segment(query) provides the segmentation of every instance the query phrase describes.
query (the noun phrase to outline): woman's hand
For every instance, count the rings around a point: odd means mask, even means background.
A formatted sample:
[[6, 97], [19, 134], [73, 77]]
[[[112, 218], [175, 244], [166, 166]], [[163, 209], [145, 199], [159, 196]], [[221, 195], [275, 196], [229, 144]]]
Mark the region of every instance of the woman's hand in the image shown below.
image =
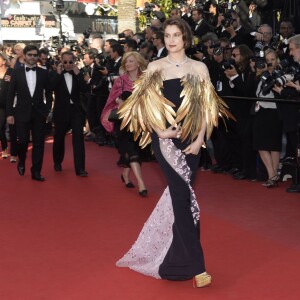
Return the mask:
[[204, 120], [202, 120], [202, 124], [201, 129], [198, 135], [196, 140], [193, 142], [187, 147], [182, 151], [187, 155], [189, 154], [198, 155], [198, 154], [200, 150], [201, 146], [205, 146], [204, 138], [206, 130], [206, 121]]
[[290, 81], [286, 82], [285, 86], [292, 87], [290, 88], [295, 88], [297, 92], [300, 92], [300, 88], [299, 81], [294, 82]]
[[165, 130], [155, 130], [157, 133], [158, 137], [163, 139], [174, 138], [181, 138], [182, 128], [180, 124], [176, 125], [178, 124], [169, 127]]
[[198, 139], [193, 142], [187, 147], [182, 151], [187, 155], [189, 154], [198, 155], [198, 154], [200, 150], [202, 145], [204, 145], [204, 140], [202, 139]]
[[115, 101], [118, 105], [118, 109], [124, 102], [124, 100], [122, 100], [122, 99], [118, 97], [118, 99], [117, 97]]
[[4, 80], [6, 82], [10, 82], [11, 78], [11, 76], [9, 75], [5, 75]]
[[271, 89], [274, 91], [279, 94], [281, 94], [281, 93], [283, 89], [283, 88], [281, 85], [280, 87], [276, 85]]

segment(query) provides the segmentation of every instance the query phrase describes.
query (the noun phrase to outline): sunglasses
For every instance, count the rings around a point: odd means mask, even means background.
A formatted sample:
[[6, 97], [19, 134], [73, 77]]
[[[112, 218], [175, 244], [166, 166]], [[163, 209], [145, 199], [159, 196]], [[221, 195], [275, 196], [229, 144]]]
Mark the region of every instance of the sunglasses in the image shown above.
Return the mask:
[[38, 57], [38, 54], [27, 53], [26, 55], [30, 57]]
[[233, 57], [236, 58], [234, 57], [241, 55], [239, 54], [232, 53], [232, 57]]
[[63, 64], [73, 64], [73, 61], [63, 61]]

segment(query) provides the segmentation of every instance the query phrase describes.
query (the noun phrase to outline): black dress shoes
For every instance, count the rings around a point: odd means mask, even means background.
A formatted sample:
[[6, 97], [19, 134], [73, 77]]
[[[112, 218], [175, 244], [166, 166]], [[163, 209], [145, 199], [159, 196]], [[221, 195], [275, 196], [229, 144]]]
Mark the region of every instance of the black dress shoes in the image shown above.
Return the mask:
[[81, 171], [76, 172], [76, 175], [80, 177], [88, 177], [88, 173], [84, 170], [79, 170]]
[[45, 181], [45, 178], [38, 173], [34, 173], [36, 174], [32, 174], [32, 180], [43, 182]]
[[22, 176], [25, 174], [25, 164], [23, 162], [19, 162], [17, 166], [18, 173]]
[[233, 168], [229, 169], [230, 170], [223, 172], [226, 174], [230, 175], [234, 175], [240, 172], [242, 172], [237, 168]]
[[55, 163], [54, 166], [54, 170], [57, 172], [62, 172], [62, 168], [61, 164], [57, 163]]
[[142, 197], [147, 197], [148, 193], [147, 190], [141, 190], [143, 191], [139, 191], [139, 195]]
[[288, 188], [285, 190], [289, 193], [300, 193], [300, 184], [296, 185], [292, 185]]
[[232, 177], [237, 180], [242, 180], [246, 179], [246, 175], [242, 172], [237, 172], [239, 173], [234, 174]]
[[134, 188], [135, 187], [133, 183], [129, 181], [127, 182], [129, 183], [126, 183], [124, 178], [122, 174], [121, 177], [121, 179], [124, 184], [125, 182], [125, 186], [128, 188]]

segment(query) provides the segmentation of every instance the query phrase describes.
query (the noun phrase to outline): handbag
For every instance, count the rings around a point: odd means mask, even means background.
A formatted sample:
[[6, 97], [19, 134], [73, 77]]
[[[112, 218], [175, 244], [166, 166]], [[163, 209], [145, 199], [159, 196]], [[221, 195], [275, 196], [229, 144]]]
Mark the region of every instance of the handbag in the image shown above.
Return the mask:
[[[117, 112], [118, 110], [118, 108], [114, 108], [116, 109], [112, 109], [108, 117], [108, 121], [112, 122], [116, 122], [119, 121], [119, 117]], [[121, 78], [122, 88], [122, 92], [121, 96], [123, 93], [123, 81]]]
[[119, 121], [119, 117], [117, 113], [118, 109], [116, 108], [117, 109], [112, 109], [108, 117], [108, 121], [112, 122], [116, 122]]

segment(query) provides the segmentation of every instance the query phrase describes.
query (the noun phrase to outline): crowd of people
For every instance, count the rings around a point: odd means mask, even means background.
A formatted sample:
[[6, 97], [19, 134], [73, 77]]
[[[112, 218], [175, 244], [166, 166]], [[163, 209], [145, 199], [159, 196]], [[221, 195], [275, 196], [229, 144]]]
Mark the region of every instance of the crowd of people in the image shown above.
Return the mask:
[[[53, 162], [55, 171], [61, 172], [64, 155], [64, 139], [67, 132], [72, 129], [75, 174], [86, 178], [84, 142], [92, 141], [100, 145], [117, 146], [120, 156], [119, 164], [123, 169], [121, 178], [127, 187], [134, 187], [129, 176], [131, 169], [137, 180], [141, 197], [148, 194], [142, 175], [141, 161], [153, 159], [150, 146], [141, 152], [134, 137], [119, 128], [120, 123], [108, 119], [112, 110], [118, 108], [132, 92], [133, 85], [149, 62], [168, 57], [162, 21], [182, 19], [188, 24], [193, 34], [193, 44], [184, 51], [190, 59], [203, 62], [208, 68], [211, 80], [218, 95], [224, 99], [235, 120], [230, 119], [215, 128], [210, 139], [213, 147], [213, 152], [202, 149], [201, 166], [216, 173], [231, 174], [235, 180], [247, 179], [251, 181], [264, 180], [263, 184], [269, 188], [278, 186], [279, 178], [278, 171], [280, 160], [296, 166], [294, 178], [298, 178], [296, 150], [298, 145], [297, 130], [300, 120], [298, 103], [269, 100], [274, 98], [295, 100], [299, 98], [299, 50], [300, 46], [299, 35], [295, 35], [293, 20], [283, 19], [279, 21], [279, 32], [274, 32], [273, 24], [264, 23], [264, 18], [260, 15], [255, 2], [249, 3], [247, 19], [238, 8], [232, 9], [219, 5], [214, 1], [206, 1], [205, 6], [200, 6], [191, 0], [177, 8], [173, 8], [167, 15], [162, 12], [158, 4], [152, 5], [154, 18], [144, 31], [136, 33], [129, 29], [121, 33], [118, 40], [114, 39], [103, 40], [101, 34], [93, 34], [88, 40], [82, 35], [75, 44], [58, 48], [54, 54], [48, 49], [20, 43], [2, 46], [0, 58], [0, 115], [2, 158], [8, 158], [7, 129], [10, 137], [10, 161], [17, 164], [20, 175], [24, 175], [27, 146], [31, 137], [33, 144], [32, 178], [39, 181], [45, 180], [41, 173], [45, 133], [54, 128]], [[288, 191], [299, 192], [299, 182], [295, 181]], [[288, 79], [281, 86], [275, 83], [280, 76]], [[282, 148], [283, 134], [288, 142], [284, 152]], [[289, 66], [283, 66], [282, 60]]]

